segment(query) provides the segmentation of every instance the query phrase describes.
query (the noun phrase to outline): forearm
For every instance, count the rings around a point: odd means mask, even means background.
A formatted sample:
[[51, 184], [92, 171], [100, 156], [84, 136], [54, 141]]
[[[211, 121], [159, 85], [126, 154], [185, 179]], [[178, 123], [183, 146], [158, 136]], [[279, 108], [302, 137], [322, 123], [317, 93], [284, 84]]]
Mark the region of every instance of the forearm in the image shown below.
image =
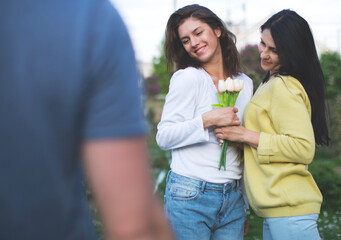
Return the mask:
[[233, 126], [229, 127], [216, 128], [214, 131], [218, 139], [225, 139], [234, 142], [241, 142], [249, 145], [257, 150], [259, 162], [265, 164], [272, 162], [288, 162], [304, 164], [310, 164], [313, 158], [315, 147], [313, 135], [309, 136], [309, 131], [304, 135], [299, 135], [297, 131], [295, 136], [291, 136], [287, 134], [272, 134], [261, 132], [252, 131], [242, 126]]
[[[244, 128], [244, 133], [240, 135], [242, 139], [241, 141], [257, 149], [258, 156], [261, 163], [278, 162], [289, 162], [305, 164], [309, 164], [313, 158], [314, 152], [314, 142], [306, 139], [300, 138], [291, 137], [286, 135], [274, 134], [267, 134], [263, 133], [263, 137], [261, 139], [261, 133], [249, 130]], [[273, 149], [277, 149], [276, 151]]]
[[208, 131], [203, 128], [203, 124], [200, 116], [191, 119], [183, 122], [176, 122], [168, 120], [163, 119], [158, 126], [158, 131], [156, 136], [156, 140], [161, 149], [166, 150], [174, 149], [194, 144], [204, 142], [208, 140]]
[[108, 239], [120, 239], [124, 240], [137, 239], [153, 239], [154, 229], [153, 215], [156, 201], [153, 199], [152, 192], [153, 191], [149, 171], [150, 168], [148, 163], [145, 142], [141, 137], [129, 140], [113, 140], [93, 142], [86, 144], [84, 148], [85, 164], [92, 191], [97, 202], [106, 231]]
[[209, 116], [209, 112], [205, 112], [207, 113], [202, 114], [203, 128], [206, 129], [212, 126], [214, 126], [214, 122], [213, 121]]
[[304, 165], [310, 164], [314, 156], [315, 150], [315, 144], [313, 135], [310, 136], [307, 134], [299, 137], [297, 131], [295, 136], [291, 136], [287, 134], [275, 134], [263, 133], [260, 135], [260, 139], [257, 151], [259, 162], [265, 164], [272, 162], [275, 163], [281, 163], [285, 162], [289, 163], [306, 164]]
[[251, 146], [252, 147], [257, 149], [259, 144], [260, 132], [258, 132], [246, 129], [247, 128], [244, 128], [244, 132], [245, 133], [241, 134], [241, 142], [242, 142]]
[[204, 129], [207, 129], [208, 127], [215, 126], [221, 127], [226, 126], [233, 126], [240, 125], [240, 121], [237, 115], [235, 114], [239, 111], [238, 110], [237, 108], [229, 107], [224, 107], [220, 108], [217, 108], [207, 112], [203, 113], [202, 116], [203, 125]]
[[232, 142], [237, 142], [247, 144], [254, 148], [257, 148], [259, 144], [260, 133], [255, 131], [249, 130], [242, 126], [228, 126], [230, 127], [225, 127], [215, 128], [215, 133], [218, 139], [224, 139], [228, 140]]

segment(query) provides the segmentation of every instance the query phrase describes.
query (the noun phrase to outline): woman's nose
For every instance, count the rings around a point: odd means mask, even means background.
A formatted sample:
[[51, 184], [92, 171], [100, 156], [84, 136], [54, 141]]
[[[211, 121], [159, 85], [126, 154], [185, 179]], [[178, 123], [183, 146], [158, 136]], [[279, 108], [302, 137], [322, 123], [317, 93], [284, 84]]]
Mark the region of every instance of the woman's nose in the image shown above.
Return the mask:
[[196, 47], [199, 43], [199, 42], [197, 38], [191, 38], [190, 43], [191, 41], [191, 46], [194, 47]]
[[260, 50], [260, 57], [263, 59], [269, 58], [267, 57], [269, 56], [267, 51], [264, 49], [263, 48], [261, 52]]

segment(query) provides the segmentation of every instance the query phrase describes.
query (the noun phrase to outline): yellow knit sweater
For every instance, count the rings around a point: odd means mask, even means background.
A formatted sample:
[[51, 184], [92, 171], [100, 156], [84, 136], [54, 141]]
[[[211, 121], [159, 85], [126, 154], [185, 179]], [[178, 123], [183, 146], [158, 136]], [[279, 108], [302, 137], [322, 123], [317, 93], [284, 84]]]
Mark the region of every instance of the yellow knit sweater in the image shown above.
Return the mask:
[[319, 213], [322, 201], [322, 196], [313, 178], [308, 170], [308, 165], [312, 162], [315, 151], [315, 143], [314, 134], [311, 122], [311, 108], [309, 99], [303, 87], [297, 79], [289, 76], [278, 76], [271, 79], [266, 83], [261, 85], [257, 90], [250, 102], [246, 107], [244, 113], [244, 122], [246, 128], [254, 131], [260, 132], [259, 144], [257, 150], [245, 144], [245, 170], [244, 174], [246, 191], [250, 205], [258, 216], [265, 217], [274, 217], [293, 216]]

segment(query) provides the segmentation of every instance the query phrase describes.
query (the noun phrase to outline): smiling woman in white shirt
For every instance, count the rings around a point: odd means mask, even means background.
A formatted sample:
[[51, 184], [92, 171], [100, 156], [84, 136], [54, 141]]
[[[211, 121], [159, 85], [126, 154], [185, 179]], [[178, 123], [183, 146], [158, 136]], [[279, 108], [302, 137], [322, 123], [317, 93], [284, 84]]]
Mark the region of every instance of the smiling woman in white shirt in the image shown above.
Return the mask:
[[[247, 204], [244, 199], [241, 184], [243, 166], [238, 155], [238, 149], [232, 146], [228, 146], [226, 160], [226, 170], [218, 170], [221, 148], [217, 138], [214, 133], [214, 127], [240, 125], [244, 109], [252, 96], [253, 90], [252, 80], [241, 72], [241, 66], [238, 52], [235, 45], [235, 36], [227, 30], [223, 22], [213, 12], [206, 8], [195, 4], [184, 7], [172, 14], [168, 22], [166, 30], [165, 53], [169, 69], [176, 69], [171, 79], [170, 84], [156, 138], [158, 145], [165, 150], [172, 150], [171, 170], [168, 176], [165, 198], [165, 210], [172, 226], [177, 239], [219, 239], [223, 237], [227, 239], [243, 239], [244, 225], [246, 221], [245, 210]], [[218, 89], [218, 81], [229, 77], [244, 80], [244, 87], [238, 97], [234, 107], [213, 108], [211, 104], [220, 104], [217, 97]]]

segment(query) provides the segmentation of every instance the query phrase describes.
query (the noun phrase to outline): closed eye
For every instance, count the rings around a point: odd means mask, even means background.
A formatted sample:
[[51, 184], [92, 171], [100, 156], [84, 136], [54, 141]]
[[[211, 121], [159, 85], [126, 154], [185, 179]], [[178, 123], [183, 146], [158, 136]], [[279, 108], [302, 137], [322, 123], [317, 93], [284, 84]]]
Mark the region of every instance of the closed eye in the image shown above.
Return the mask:
[[[278, 52], [276, 48], [268, 46], [268, 49], [274, 53], [277, 54]], [[266, 46], [265, 42], [261, 39], [260, 44], [265, 47], [266, 47]]]
[[189, 39], [183, 39], [182, 42], [183, 45], [187, 44], [189, 41]]
[[278, 53], [277, 50], [278, 49], [272, 48], [269, 49], [276, 54]]

